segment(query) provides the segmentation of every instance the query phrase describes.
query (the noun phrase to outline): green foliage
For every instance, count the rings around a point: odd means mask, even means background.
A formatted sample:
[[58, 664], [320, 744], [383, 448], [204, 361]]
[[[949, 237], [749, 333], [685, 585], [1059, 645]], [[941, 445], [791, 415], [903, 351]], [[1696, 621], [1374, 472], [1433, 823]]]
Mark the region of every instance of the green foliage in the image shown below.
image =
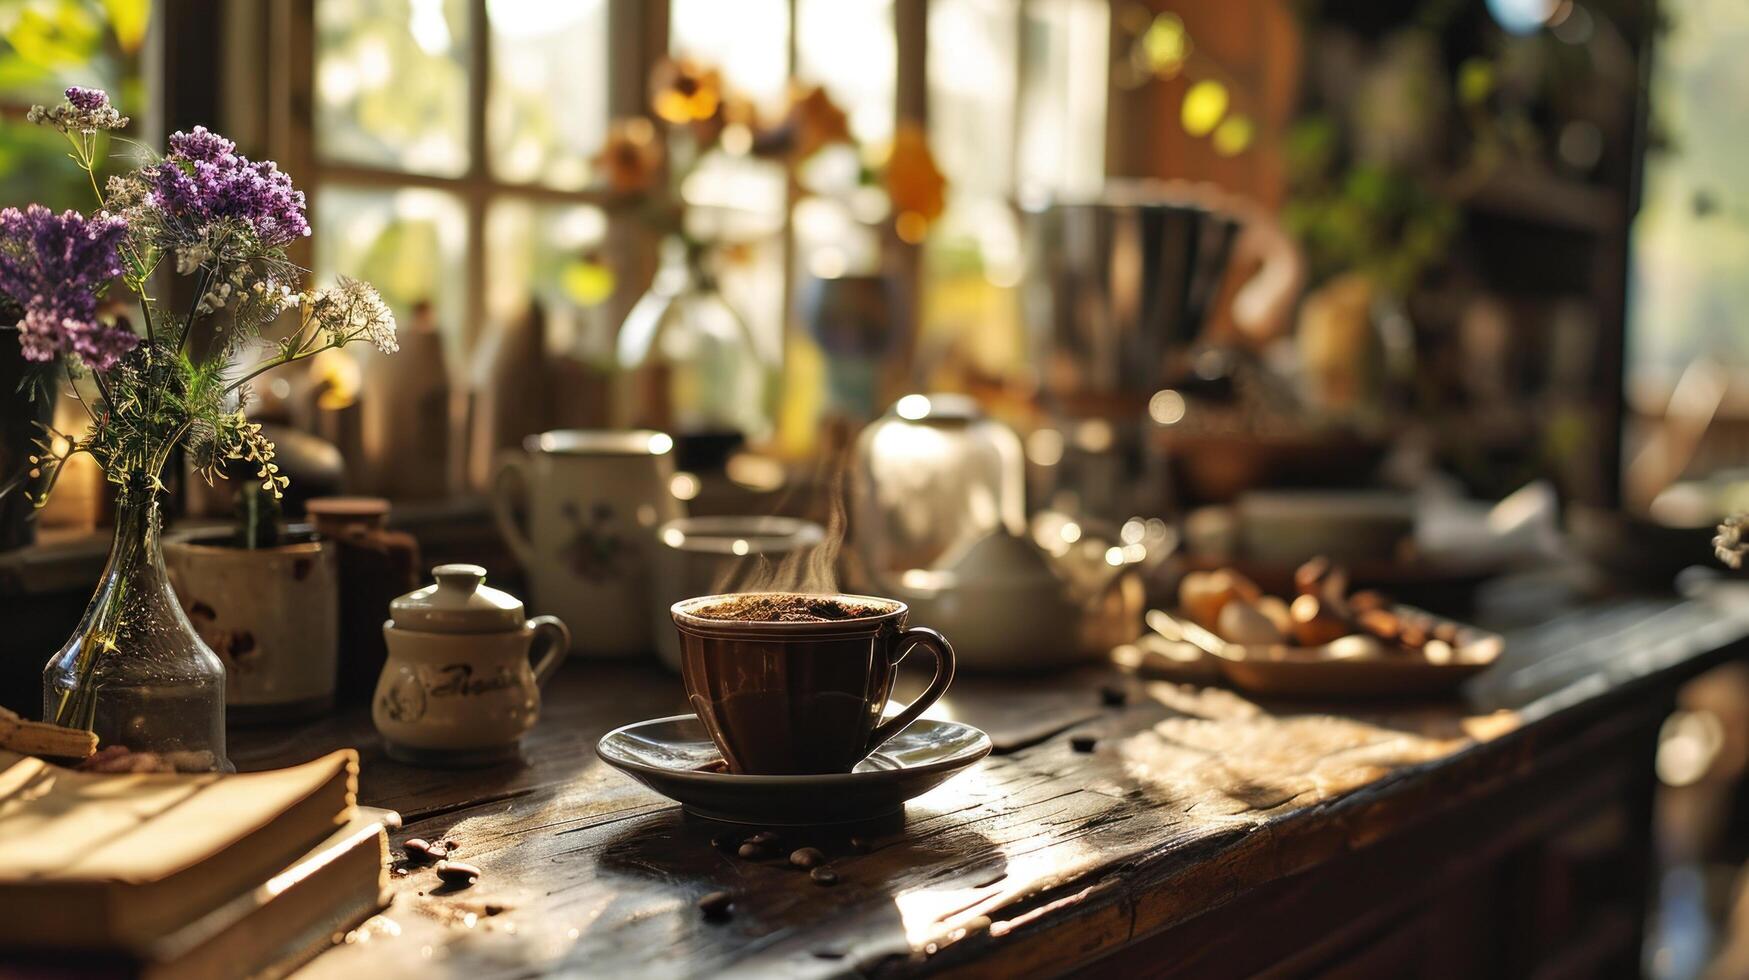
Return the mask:
[[1282, 210], [1285, 224], [1307, 250], [1315, 279], [1323, 280], [1348, 271], [1363, 271], [1394, 295], [1407, 295], [1427, 269], [1443, 259], [1460, 226], [1459, 210], [1418, 176], [1370, 164], [1341, 165], [1340, 128], [1328, 117], [1313, 114], [1296, 123], [1287, 139], [1287, 159], [1294, 193]]

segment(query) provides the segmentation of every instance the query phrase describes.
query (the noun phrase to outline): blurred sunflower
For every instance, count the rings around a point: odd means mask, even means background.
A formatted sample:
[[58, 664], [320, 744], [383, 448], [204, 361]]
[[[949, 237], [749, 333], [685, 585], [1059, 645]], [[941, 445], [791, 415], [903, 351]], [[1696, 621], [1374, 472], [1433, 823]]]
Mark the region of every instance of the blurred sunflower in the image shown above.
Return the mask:
[[720, 74], [716, 68], [685, 58], [665, 58], [656, 65], [651, 74], [651, 99], [654, 112], [662, 120], [677, 125], [697, 123], [709, 120], [717, 114], [723, 98]]
[[914, 122], [901, 122], [895, 131], [883, 176], [887, 192], [895, 214], [895, 230], [901, 239], [914, 244], [921, 241], [930, 226], [944, 212], [947, 182], [935, 161], [923, 128]]
[[608, 187], [616, 193], [627, 194], [647, 191], [655, 186], [664, 159], [664, 149], [650, 120], [642, 117], [633, 117], [614, 121], [611, 125], [602, 149], [592, 160], [592, 166], [603, 176]]

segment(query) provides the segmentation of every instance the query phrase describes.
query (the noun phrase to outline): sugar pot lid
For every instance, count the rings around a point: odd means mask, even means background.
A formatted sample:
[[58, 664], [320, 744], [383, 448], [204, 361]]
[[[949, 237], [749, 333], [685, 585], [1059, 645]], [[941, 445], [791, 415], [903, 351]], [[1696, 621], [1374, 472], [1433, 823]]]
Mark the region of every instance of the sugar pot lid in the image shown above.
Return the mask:
[[449, 633], [487, 633], [521, 629], [525, 625], [524, 603], [508, 593], [485, 585], [486, 570], [481, 566], [469, 564], [443, 564], [431, 570], [437, 584], [423, 587], [393, 600], [390, 605], [392, 623], [396, 628], [426, 632]]

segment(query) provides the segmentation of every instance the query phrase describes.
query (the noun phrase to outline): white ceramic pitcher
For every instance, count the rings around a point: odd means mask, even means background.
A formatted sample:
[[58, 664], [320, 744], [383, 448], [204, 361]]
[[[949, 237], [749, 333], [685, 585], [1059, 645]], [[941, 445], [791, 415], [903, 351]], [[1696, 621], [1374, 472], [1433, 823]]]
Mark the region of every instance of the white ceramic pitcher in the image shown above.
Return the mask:
[[664, 433], [644, 430], [597, 431], [567, 430], [529, 436], [522, 451], [503, 454], [493, 481], [494, 514], [504, 538], [528, 574], [533, 607], [579, 627], [573, 638], [575, 653], [598, 657], [620, 657], [649, 654], [654, 645], [648, 609], [649, 580], [656, 546], [656, 528], [683, 515], [681, 503], [672, 493], [672, 439]]

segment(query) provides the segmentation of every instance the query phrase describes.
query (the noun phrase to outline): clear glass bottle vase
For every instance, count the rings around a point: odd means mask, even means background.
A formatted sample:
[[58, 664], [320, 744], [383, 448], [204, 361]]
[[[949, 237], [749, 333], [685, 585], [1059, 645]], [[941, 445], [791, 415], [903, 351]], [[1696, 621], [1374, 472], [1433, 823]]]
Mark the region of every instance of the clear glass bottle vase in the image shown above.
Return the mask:
[[135, 752], [154, 752], [179, 771], [234, 771], [225, 749], [225, 679], [222, 661], [201, 641], [176, 597], [165, 569], [160, 540], [159, 493], [131, 485], [120, 491], [112, 548], [101, 581], [74, 634], [44, 669], [44, 719], [54, 723], [96, 732], [100, 747], [118, 745]]
[[626, 316], [617, 341], [616, 361], [625, 379], [629, 401], [627, 421], [633, 426], [663, 430], [679, 439], [736, 436], [751, 442], [765, 438], [771, 432], [770, 367], [760, 353], [745, 321], [722, 296], [703, 245], [672, 236], [663, 242], [661, 263], [651, 285]]

